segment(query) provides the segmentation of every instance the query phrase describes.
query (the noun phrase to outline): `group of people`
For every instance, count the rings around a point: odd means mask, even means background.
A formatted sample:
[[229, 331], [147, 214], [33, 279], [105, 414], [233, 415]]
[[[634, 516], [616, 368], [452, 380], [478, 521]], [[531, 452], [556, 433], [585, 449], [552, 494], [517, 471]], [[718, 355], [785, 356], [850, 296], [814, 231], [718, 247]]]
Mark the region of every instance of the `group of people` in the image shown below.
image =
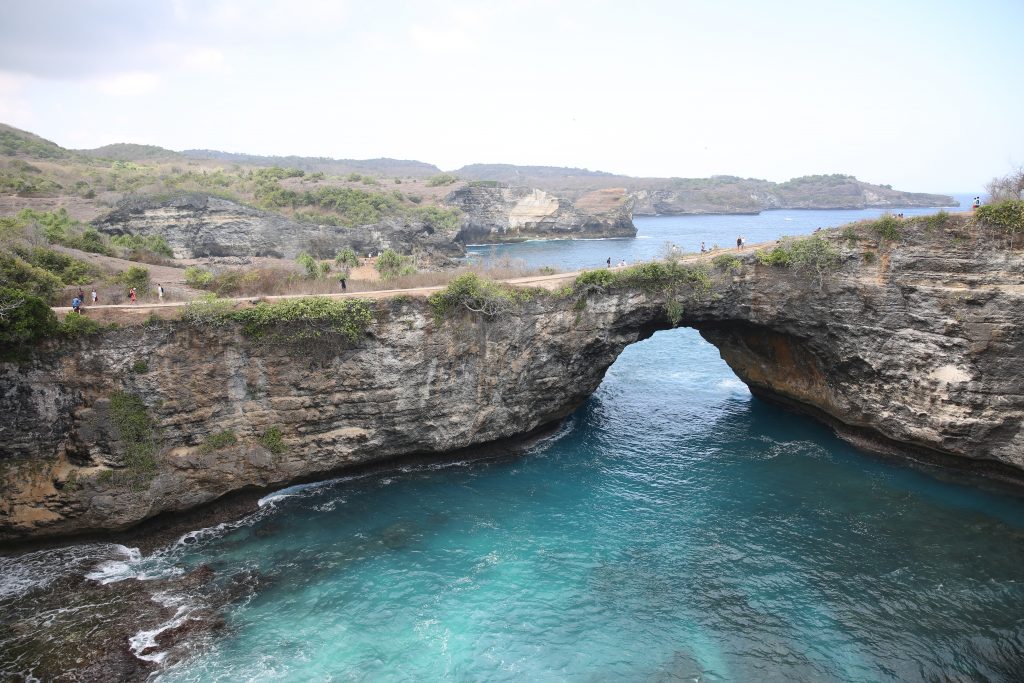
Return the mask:
[[[616, 265], [616, 267], [623, 267], [627, 265], [625, 260], [621, 259]], [[608, 268], [613, 267], [611, 256], [606, 260], [606, 264]]]
[[[80, 314], [83, 313], [82, 309], [85, 305], [86, 295], [80, 286], [76, 294], [72, 299], [71, 304], [73, 311]], [[133, 305], [137, 300], [137, 288], [131, 287], [128, 292], [128, 298]], [[157, 289], [158, 301], [162, 303], [165, 291], [161, 283], [157, 283]], [[96, 305], [98, 301], [98, 295], [96, 290], [92, 289], [90, 297], [92, 305]]]

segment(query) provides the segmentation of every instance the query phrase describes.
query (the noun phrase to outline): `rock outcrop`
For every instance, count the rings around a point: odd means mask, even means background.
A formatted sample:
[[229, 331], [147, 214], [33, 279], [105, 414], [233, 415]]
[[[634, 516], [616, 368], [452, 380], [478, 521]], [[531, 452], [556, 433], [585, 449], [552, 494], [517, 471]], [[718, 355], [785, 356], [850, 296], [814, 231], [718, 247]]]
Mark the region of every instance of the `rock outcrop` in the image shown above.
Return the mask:
[[[826, 233], [836, 258], [812, 268], [761, 265], [752, 253], [710, 269], [709, 287], [591, 287], [588, 293], [535, 295], [514, 311], [487, 318], [463, 309], [439, 321], [422, 297], [377, 301], [372, 326], [359, 342], [328, 336], [311, 343], [266, 343], [248, 338], [238, 326], [203, 327], [176, 320], [111, 330], [75, 341], [53, 342], [22, 362], [0, 364], [0, 538], [9, 539], [126, 527], [157, 514], [197, 506], [232, 491], [321, 477], [339, 468], [420, 453], [440, 453], [522, 434], [570, 414], [598, 387], [605, 372], [625, 346], [671, 326], [666, 311], [670, 300], [682, 304], [680, 324], [698, 328], [757, 395], [809, 411], [864, 447], [925, 456], [1024, 480], [1024, 254], [963, 217], [951, 217], [944, 226], [930, 228], [924, 219], [902, 222], [899, 241], [882, 240], [865, 226]], [[139, 460], [138, 443], [151, 445], [152, 461]]]
[[111, 213], [93, 222], [99, 230], [108, 234], [163, 235], [178, 259], [211, 256], [268, 256], [291, 259], [304, 250], [322, 258], [332, 258], [340, 248], [351, 247], [358, 253], [376, 252], [389, 247], [403, 254], [415, 251], [443, 260], [463, 256], [464, 250], [452, 240], [452, 235], [437, 229], [428, 222], [390, 218], [378, 223], [353, 228], [305, 223], [209, 195], [189, 193], [158, 201], [144, 198], [128, 200]]
[[635, 237], [636, 229], [632, 222], [632, 198], [621, 188], [596, 191], [580, 196], [575, 203], [540, 190], [523, 187], [492, 187], [472, 184], [453, 191], [444, 200], [446, 204], [460, 210], [463, 216], [461, 227], [455, 239], [464, 244], [473, 244], [522, 241], [528, 239], [563, 239], [619, 237]]

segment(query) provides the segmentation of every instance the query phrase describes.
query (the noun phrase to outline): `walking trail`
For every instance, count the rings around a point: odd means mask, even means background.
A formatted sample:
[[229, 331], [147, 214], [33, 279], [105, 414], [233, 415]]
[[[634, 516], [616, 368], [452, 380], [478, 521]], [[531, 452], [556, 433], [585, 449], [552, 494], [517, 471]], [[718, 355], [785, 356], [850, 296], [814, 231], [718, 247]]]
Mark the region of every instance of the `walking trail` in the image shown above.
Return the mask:
[[[155, 315], [163, 319], [174, 319], [189, 302], [184, 300], [165, 303], [91, 305], [83, 307], [84, 314], [99, 322], [125, 324], [139, 323]], [[336, 299], [354, 298], [363, 299], [385, 299], [401, 295], [425, 297], [444, 289], [447, 285], [425, 287], [361, 291], [355, 292], [320, 294], [267, 295], [229, 298], [223, 300], [235, 302], [237, 309], [251, 306], [263, 301], [274, 301], [315, 296]], [[510, 285], [524, 287], [537, 287], [553, 290], [570, 283], [584, 270], [570, 272], [498, 280]], [[690, 263], [706, 262], [719, 255], [742, 253], [770, 246], [778, 242], [765, 242], [746, 246], [742, 249], [720, 249], [703, 254], [697, 253], [687, 253], [680, 256], [679, 261]], [[54, 312], [60, 317], [71, 311], [71, 307], [53, 307]], [[626, 266], [612, 266], [611, 271], [623, 270], [638, 264], [631, 264]]]

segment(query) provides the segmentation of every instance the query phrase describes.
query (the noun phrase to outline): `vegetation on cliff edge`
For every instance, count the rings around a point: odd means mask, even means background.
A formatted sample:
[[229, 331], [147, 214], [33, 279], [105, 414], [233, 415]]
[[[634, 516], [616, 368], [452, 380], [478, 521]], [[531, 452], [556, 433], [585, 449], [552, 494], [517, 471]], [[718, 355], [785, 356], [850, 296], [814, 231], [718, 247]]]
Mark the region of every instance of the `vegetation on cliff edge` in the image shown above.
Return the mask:
[[190, 324], [200, 327], [215, 327], [240, 323], [244, 334], [256, 340], [278, 343], [305, 341], [340, 334], [352, 342], [359, 341], [374, 320], [370, 303], [362, 299], [350, 299], [336, 300], [325, 297], [306, 297], [283, 300], [271, 303], [261, 302], [252, 307], [235, 310], [233, 302], [210, 297], [187, 304], [181, 317]]

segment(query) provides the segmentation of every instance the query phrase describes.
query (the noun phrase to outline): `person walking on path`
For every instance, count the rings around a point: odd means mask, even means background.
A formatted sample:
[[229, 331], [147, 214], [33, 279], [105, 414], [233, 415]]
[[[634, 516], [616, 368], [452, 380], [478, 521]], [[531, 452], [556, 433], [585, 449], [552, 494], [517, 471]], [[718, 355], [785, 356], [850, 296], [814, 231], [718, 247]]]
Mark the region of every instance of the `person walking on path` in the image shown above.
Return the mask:
[[742, 247], [742, 237], [738, 236], [736, 240], [736, 246], [737, 250], [741, 249]]
[[707, 252], [706, 248], [705, 243], [703, 240], [700, 245], [700, 252], [703, 254]]
[[339, 276], [339, 281], [341, 289], [343, 293], [346, 291], [346, 279], [347, 279], [344, 275], [340, 277]]
[[82, 300], [76, 295], [72, 300], [71, 304], [72, 308], [75, 313], [81, 314], [81, 310]]
[[129, 291], [129, 297], [132, 304], [136, 304], [136, 290], [133, 286]]
[[98, 296], [96, 291], [94, 288], [91, 292], [91, 301], [93, 305], [96, 305], [98, 300]]
[[157, 289], [158, 295], [158, 299], [161, 304], [163, 299], [164, 293], [164, 289], [162, 286], [162, 284], [158, 283]]
[[607, 267], [610, 268], [611, 268], [611, 259], [612, 258], [608, 257], [607, 262]]

